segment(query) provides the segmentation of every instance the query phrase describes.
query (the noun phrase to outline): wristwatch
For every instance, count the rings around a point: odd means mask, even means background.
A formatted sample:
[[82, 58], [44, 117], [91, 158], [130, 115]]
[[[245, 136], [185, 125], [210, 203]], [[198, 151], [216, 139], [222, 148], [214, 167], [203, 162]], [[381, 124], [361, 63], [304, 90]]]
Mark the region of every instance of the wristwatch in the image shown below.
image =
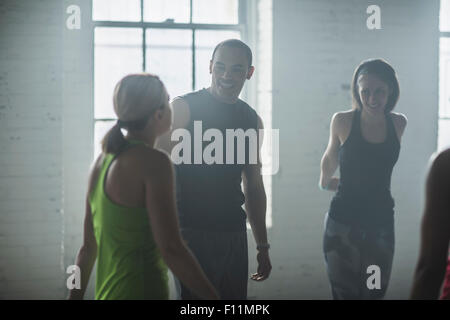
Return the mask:
[[270, 249], [270, 245], [269, 243], [266, 243], [262, 244], [258, 244], [256, 248], [258, 251], [262, 249]]

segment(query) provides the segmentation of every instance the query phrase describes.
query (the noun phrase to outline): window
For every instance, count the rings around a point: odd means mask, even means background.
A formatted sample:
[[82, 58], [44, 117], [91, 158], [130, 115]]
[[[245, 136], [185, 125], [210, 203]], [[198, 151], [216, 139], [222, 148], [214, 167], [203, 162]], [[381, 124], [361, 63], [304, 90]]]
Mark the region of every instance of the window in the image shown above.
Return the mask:
[[450, 147], [450, 0], [441, 0], [440, 11], [440, 32], [439, 77], [439, 115], [438, 150], [441, 150], [447, 147]]
[[93, 20], [95, 28], [94, 45], [94, 74], [95, 118], [94, 157], [100, 153], [100, 141], [116, 120], [112, 106], [112, 95], [115, 84], [126, 74], [143, 71], [157, 74], [165, 84], [171, 97], [173, 97], [209, 86], [209, 60], [215, 45], [221, 41], [230, 38], [242, 39], [246, 29], [244, 6], [240, 4], [242, 0], [93, 0]]

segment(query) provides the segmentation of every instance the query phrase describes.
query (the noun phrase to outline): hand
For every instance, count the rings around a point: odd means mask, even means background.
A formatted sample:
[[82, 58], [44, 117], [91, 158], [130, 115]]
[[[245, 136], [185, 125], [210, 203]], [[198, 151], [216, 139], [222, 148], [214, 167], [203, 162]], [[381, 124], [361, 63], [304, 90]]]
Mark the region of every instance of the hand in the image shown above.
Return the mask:
[[272, 268], [269, 256], [268, 249], [263, 249], [258, 252], [257, 256], [257, 260], [258, 264], [257, 273], [251, 275], [251, 279], [255, 281], [263, 281], [268, 278]]
[[339, 178], [337, 177], [332, 177], [330, 180], [330, 181], [327, 187], [327, 190], [332, 191], [337, 191], [338, 186], [339, 182]]

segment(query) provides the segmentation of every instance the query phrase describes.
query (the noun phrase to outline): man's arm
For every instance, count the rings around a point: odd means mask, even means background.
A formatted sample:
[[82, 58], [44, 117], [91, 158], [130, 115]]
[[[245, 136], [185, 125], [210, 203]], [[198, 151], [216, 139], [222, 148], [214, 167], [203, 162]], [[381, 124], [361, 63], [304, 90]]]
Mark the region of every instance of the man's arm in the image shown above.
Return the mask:
[[445, 275], [448, 253], [450, 237], [450, 201], [448, 197], [450, 193], [450, 149], [437, 156], [433, 162], [428, 175], [426, 191], [426, 202], [421, 231], [421, 248], [414, 278], [414, 282], [410, 298], [413, 299], [437, 299], [439, 295], [440, 289]]
[[[243, 171], [244, 192], [246, 199], [245, 205], [247, 214], [257, 246], [258, 252], [257, 256], [258, 266], [257, 273], [252, 275], [252, 280], [261, 281], [267, 279], [270, 273], [272, 268], [269, 256], [268, 247], [266, 223], [266, 195], [261, 172], [261, 162], [258, 154], [258, 164], [254, 165], [247, 165]], [[258, 129], [263, 129], [262, 120], [258, 116]], [[259, 151], [262, 141], [259, 141], [258, 146]]]
[[184, 99], [180, 98], [175, 98], [171, 103], [172, 113], [173, 117], [173, 121], [171, 129], [166, 133], [158, 138], [156, 145], [157, 149], [163, 150], [170, 155], [173, 147], [177, 143], [179, 143], [175, 141], [171, 141], [171, 136], [173, 131], [179, 128], [185, 128], [189, 122], [190, 118], [189, 104]]

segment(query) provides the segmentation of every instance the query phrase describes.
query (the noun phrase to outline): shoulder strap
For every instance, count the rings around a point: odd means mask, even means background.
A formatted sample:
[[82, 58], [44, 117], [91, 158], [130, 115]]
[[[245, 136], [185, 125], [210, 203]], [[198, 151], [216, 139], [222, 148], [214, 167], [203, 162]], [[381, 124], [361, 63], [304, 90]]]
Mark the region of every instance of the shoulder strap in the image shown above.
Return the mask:
[[355, 109], [352, 121], [350, 132], [348, 137], [347, 140], [352, 136], [357, 136], [361, 137], [361, 133], [360, 122], [361, 112], [357, 109]]
[[387, 114], [387, 128], [388, 132], [387, 133], [389, 138], [391, 137], [396, 139], [397, 141], [398, 139], [397, 132], [395, 128], [394, 122], [393, 121], [392, 116], [391, 114]]
[[97, 178], [97, 179], [95, 183], [92, 187], [92, 189], [88, 197], [90, 204], [95, 206], [95, 204], [96, 198], [104, 192], [103, 190], [104, 180], [107, 170], [109, 167], [112, 161], [115, 157], [113, 154], [104, 154]]

